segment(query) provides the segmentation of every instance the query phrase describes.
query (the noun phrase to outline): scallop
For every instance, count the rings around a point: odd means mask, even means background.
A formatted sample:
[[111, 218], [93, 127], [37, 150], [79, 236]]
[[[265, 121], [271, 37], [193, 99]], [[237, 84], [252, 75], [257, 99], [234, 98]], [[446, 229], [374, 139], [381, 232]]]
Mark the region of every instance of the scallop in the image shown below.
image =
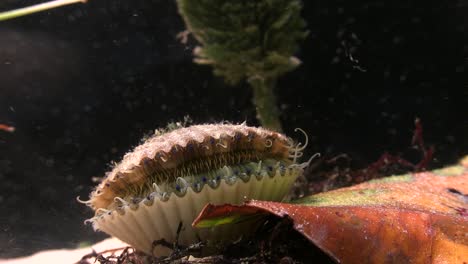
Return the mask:
[[180, 245], [189, 245], [200, 240], [212, 242], [234, 240], [256, 227], [255, 223], [244, 223], [233, 226], [229, 225], [211, 228], [196, 229], [190, 225], [206, 204], [241, 204], [248, 200], [282, 201], [297, 178], [309, 163], [298, 164], [297, 160], [307, 144], [307, 137], [303, 146], [282, 134], [259, 127], [251, 127], [244, 124], [206, 124], [185, 127], [161, 134], [155, 135], [126, 155], [106, 176], [90, 195], [90, 200], [85, 203], [95, 211], [95, 216], [87, 221], [91, 222], [95, 230], [100, 230], [125, 242], [148, 255], [161, 256], [170, 254], [171, 249], [153, 242], [163, 240], [170, 243], [177, 241]]

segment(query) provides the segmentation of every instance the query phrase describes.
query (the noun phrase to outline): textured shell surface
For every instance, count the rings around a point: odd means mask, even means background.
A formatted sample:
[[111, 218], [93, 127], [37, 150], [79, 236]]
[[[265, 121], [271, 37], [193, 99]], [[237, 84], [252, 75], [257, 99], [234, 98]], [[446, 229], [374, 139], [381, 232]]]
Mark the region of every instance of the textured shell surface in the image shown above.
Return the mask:
[[198, 239], [220, 241], [236, 239], [245, 231], [254, 227], [252, 223], [232, 228], [226, 226], [204, 230], [198, 230], [191, 227], [191, 223], [207, 203], [220, 204], [228, 203], [237, 204], [253, 199], [280, 201], [287, 195], [290, 187], [308, 163], [297, 164], [296, 160], [305, 146], [297, 144], [283, 134], [258, 127], [251, 127], [244, 124], [207, 124], [180, 128], [169, 132], [153, 136], [124, 156], [123, 160], [113, 168], [91, 194], [87, 204], [95, 210], [95, 215], [90, 221], [94, 227], [126, 242], [145, 253], [159, 256], [169, 254], [170, 250], [161, 246], [153, 247], [153, 242], [163, 239], [169, 242], [175, 242], [178, 225], [182, 223], [183, 227], [179, 232], [179, 244], [198, 243]]

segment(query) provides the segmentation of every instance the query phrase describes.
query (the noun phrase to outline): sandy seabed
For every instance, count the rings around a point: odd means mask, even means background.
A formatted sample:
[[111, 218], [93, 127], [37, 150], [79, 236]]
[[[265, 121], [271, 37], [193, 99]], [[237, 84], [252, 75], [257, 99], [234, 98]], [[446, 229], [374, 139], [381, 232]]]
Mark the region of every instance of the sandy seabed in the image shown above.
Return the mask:
[[[96, 252], [101, 252], [109, 249], [126, 247], [128, 245], [123, 242], [115, 238], [108, 238], [89, 247], [82, 248], [76, 249], [60, 249], [41, 251], [34, 254], [30, 256], [10, 259], [0, 259], [0, 264], [54, 264], [75, 263], [79, 261], [85, 255], [93, 252], [93, 250]], [[117, 254], [120, 252], [116, 252]]]

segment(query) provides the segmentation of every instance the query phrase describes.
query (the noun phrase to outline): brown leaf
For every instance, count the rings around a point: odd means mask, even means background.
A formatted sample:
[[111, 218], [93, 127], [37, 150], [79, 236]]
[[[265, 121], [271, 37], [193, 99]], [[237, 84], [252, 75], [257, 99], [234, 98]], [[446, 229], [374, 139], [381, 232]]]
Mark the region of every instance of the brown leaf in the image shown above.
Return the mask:
[[290, 217], [294, 222], [295, 229], [336, 260], [345, 263], [468, 263], [468, 178], [467, 157], [459, 165], [429, 172], [390, 177], [303, 198], [291, 204], [260, 201], [251, 201], [242, 206], [225, 205], [221, 206], [208, 205], [194, 222], [195, 226], [209, 226], [226, 223], [235, 223], [255, 214], [269, 213], [282, 217]]

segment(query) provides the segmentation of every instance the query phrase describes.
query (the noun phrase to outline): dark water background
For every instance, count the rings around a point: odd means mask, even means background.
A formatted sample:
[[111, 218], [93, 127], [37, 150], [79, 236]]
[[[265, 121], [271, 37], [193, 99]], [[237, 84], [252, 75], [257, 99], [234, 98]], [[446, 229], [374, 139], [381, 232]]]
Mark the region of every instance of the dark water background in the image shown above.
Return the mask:
[[[105, 236], [93, 232], [91, 227], [83, 225], [83, 220], [91, 216], [92, 212], [74, 200], [76, 196], [87, 197], [93, 185], [91, 177], [103, 175], [112, 160], [118, 161], [126, 151], [138, 144], [142, 136], [172, 121], [178, 121], [188, 114], [196, 123], [215, 122], [226, 120], [257, 125], [249, 87], [244, 84], [234, 87], [226, 86], [222, 80], [212, 76], [210, 68], [193, 64], [191, 54], [194, 44], [182, 45], [174, 38], [184, 27], [173, 0], [91, 0], [85, 5], [75, 5], [10, 21], [0, 23], [0, 122], [17, 127], [14, 133], [0, 132], [0, 258], [29, 254], [40, 249], [75, 246], [82, 241], [94, 241]], [[436, 152], [432, 168], [452, 163], [468, 152], [468, 87], [466, 83], [468, 43], [468, 5], [466, 1], [340, 1], [310, 0], [304, 2], [304, 17], [307, 21], [310, 34], [297, 55], [303, 62], [302, 66], [279, 81], [277, 90], [285, 133], [302, 140], [292, 129], [300, 127], [307, 131], [312, 140], [307, 154], [321, 152], [330, 155], [345, 153], [364, 164], [374, 161], [385, 151], [402, 154], [416, 163], [419, 157], [410, 147], [414, 118], [421, 117], [424, 126], [426, 142], [435, 146]], [[39, 1], [2, 0], [0, 11]]]

